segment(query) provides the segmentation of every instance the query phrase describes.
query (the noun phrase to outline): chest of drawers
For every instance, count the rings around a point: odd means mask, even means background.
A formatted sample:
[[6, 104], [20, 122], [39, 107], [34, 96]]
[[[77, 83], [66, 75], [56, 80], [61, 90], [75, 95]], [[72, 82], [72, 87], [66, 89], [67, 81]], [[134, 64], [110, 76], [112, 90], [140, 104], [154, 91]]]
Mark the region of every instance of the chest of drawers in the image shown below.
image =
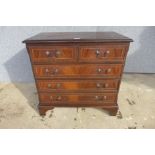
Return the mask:
[[109, 111], [110, 115], [116, 115], [118, 109], [117, 98], [122, 75], [129, 46], [130, 42], [133, 40], [114, 32], [71, 32], [55, 33], [49, 32], [51, 33], [41, 33], [23, 41], [26, 45], [31, 62], [33, 72], [35, 79], [39, 99], [39, 103], [38, 107], [39, 109], [40, 115], [45, 115], [46, 111], [51, 109], [55, 107], [95, 107], [105, 109]]

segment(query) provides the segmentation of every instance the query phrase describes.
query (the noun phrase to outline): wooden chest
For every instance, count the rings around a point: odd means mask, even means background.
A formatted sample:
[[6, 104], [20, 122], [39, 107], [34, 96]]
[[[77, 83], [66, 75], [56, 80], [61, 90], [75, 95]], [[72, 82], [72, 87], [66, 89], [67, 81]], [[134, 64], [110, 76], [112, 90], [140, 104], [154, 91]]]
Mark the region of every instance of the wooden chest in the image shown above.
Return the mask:
[[23, 41], [26, 45], [29, 55], [31, 62], [34, 75], [39, 98], [39, 103], [38, 107], [41, 115], [45, 115], [46, 111], [51, 109], [55, 107], [95, 107], [105, 109], [109, 111], [111, 115], [116, 115], [118, 108], [117, 99], [123, 70], [130, 42], [133, 40], [121, 35], [114, 32], [73, 32], [53, 33], [49, 33], [41, 33], [35, 36], [30, 38]]

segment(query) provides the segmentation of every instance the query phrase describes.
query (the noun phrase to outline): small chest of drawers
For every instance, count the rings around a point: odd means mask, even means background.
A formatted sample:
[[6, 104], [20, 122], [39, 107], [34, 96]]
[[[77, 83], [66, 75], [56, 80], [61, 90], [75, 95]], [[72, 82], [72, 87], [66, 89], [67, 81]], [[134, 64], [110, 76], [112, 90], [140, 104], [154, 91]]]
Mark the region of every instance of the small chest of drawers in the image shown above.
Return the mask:
[[121, 79], [130, 42], [133, 40], [114, 32], [71, 32], [55, 33], [49, 32], [51, 33], [41, 33], [35, 36], [30, 38], [23, 41], [26, 45], [29, 55], [31, 62], [36, 84], [39, 99], [39, 103], [38, 107], [41, 115], [45, 115], [46, 111], [51, 109], [55, 107], [96, 107], [108, 110], [110, 113], [110, 115], [116, 115], [118, 108], [117, 100]]

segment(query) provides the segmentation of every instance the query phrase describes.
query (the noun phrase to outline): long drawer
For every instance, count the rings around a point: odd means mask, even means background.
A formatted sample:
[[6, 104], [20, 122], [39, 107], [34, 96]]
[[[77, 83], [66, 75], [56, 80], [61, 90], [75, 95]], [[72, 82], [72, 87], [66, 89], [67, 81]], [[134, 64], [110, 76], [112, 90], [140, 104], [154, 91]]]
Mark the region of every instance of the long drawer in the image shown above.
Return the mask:
[[91, 92], [98, 91], [96, 92], [105, 91], [117, 90], [118, 89], [119, 81], [118, 79], [106, 79], [102, 80], [36, 80], [38, 88], [39, 91], [43, 91], [58, 92], [70, 92], [74, 91], [79, 92]]
[[64, 93], [40, 93], [39, 96], [40, 100], [40, 104], [43, 105], [76, 105], [80, 104], [89, 105], [91, 104], [96, 105], [113, 105], [115, 103], [117, 96], [117, 94], [115, 93], [74, 93], [70, 94]]
[[120, 76], [122, 72], [123, 65], [121, 64], [73, 64], [69, 65], [65, 64], [66, 65], [34, 65], [33, 68], [35, 76], [35, 77], [40, 78], [58, 77], [62, 77], [73, 78], [71, 77], [80, 78], [87, 78], [92, 77], [90, 78], [101, 77], [99, 78], [108, 77], [120, 77]]

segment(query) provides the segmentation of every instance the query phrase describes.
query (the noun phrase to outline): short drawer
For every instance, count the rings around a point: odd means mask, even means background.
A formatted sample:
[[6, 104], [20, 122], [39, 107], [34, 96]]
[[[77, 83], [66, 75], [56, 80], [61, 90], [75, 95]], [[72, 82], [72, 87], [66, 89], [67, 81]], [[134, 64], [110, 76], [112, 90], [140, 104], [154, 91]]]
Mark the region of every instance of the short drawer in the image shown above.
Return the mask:
[[114, 77], [120, 77], [120, 76], [122, 72], [122, 68], [123, 68], [122, 64], [86, 64], [78, 65], [80, 64], [68, 65], [64, 64], [66, 65], [34, 65], [33, 67], [34, 73], [37, 78], [41, 78], [58, 77], [67, 78], [71, 77], [78, 78], [92, 78]]
[[77, 57], [77, 51], [76, 47], [68, 46], [66, 47], [65, 45], [64, 47], [58, 46], [59, 47], [55, 46], [47, 46], [43, 47], [29, 47], [30, 54], [31, 60], [32, 62], [37, 63], [47, 63], [64, 62], [72, 62], [76, 61]]
[[88, 105], [92, 104], [97, 105], [101, 105], [105, 104], [110, 105], [110, 103], [113, 104], [115, 103], [117, 95], [116, 93], [90, 93], [74, 94], [76, 93], [70, 94], [53, 93], [40, 93], [39, 96], [40, 101], [41, 105], [54, 105], [52, 104], [59, 105], [64, 105], [68, 104], [73, 105], [71, 104], [76, 105], [81, 104]]
[[123, 61], [125, 57], [125, 51], [126, 53], [125, 46], [110, 46], [104, 45], [106, 46], [93, 47], [95, 46], [89, 47], [80, 47], [79, 52], [79, 61], [84, 62], [95, 62], [116, 61]]
[[119, 80], [107, 79], [103, 79], [105, 80], [37, 80], [37, 84], [39, 91], [62, 92], [74, 92], [72, 91], [81, 92], [92, 92], [97, 91], [95, 92], [102, 91], [106, 91], [117, 90], [118, 88]]

